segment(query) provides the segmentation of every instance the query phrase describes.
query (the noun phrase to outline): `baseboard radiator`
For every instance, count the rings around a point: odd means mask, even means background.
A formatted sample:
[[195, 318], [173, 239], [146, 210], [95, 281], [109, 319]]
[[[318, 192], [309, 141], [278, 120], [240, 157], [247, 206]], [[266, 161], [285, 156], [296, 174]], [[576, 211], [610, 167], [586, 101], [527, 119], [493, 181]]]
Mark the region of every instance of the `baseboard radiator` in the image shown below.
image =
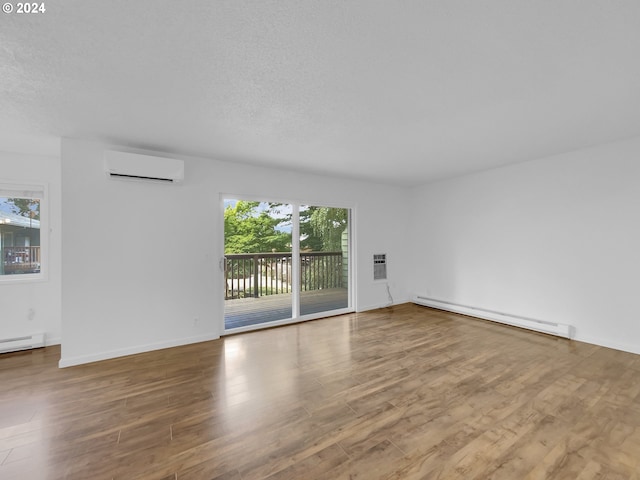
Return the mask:
[[471, 316], [509, 325], [567, 338], [572, 338], [573, 328], [571, 325], [556, 323], [534, 319], [480, 308], [462, 305], [417, 295], [412, 298], [413, 303], [437, 309]]
[[35, 334], [24, 336], [0, 339], [0, 353], [4, 353], [37, 348], [44, 347], [44, 334], [40, 333], [39, 334]]

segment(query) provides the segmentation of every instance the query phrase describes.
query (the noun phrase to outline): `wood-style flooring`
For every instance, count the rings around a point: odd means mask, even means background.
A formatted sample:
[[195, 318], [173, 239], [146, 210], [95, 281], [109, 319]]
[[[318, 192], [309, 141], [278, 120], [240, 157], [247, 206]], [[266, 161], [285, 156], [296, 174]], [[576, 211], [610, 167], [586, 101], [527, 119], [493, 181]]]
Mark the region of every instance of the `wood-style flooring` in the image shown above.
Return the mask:
[[105, 479], [148, 480], [351, 479], [640, 479], [640, 356], [558, 338], [408, 304], [400, 306], [226, 337], [219, 340], [58, 370], [59, 348], [55, 347], [0, 356], [0, 478], [4, 480]]

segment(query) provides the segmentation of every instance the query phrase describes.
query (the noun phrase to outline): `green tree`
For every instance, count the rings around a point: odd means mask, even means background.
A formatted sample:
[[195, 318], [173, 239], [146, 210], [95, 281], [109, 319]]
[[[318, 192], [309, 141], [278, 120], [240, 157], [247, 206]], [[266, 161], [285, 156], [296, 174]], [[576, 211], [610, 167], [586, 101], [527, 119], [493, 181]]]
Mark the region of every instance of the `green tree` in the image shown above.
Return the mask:
[[281, 252], [289, 250], [291, 235], [276, 228], [286, 220], [286, 218], [279, 218], [272, 216], [277, 210], [277, 204], [269, 204], [269, 208], [263, 208], [259, 202], [238, 201], [234, 206], [230, 205], [226, 207], [224, 212], [225, 234], [225, 253], [259, 253], [275, 251]]
[[348, 224], [348, 210], [343, 208], [321, 207], [313, 207], [313, 206], [300, 213], [300, 226], [301, 234], [305, 237], [300, 246], [304, 249], [310, 249], [314, 251], [340, 251], [342, 235]]
[[6, 202], [12, 204], [12, 208], [13, 212], [19, 215], [24, 217], [29, 218], [36, 220], [40, 220], [40, 200], [36, 199], [24, 198], [8, 198]]

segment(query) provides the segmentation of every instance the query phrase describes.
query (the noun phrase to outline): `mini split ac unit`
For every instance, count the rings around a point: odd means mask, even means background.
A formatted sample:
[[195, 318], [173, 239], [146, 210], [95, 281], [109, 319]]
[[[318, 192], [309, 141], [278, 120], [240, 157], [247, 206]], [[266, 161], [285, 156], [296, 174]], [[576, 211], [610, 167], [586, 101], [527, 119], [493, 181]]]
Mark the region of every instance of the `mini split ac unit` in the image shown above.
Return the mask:
[[105, 170], [108, 176], [113, 179], [120, 179], [174, 183], [181, 182], [184, 178], [184, 162], [180, 160], [130, 153], [114, 151], [106, 151], [104, 155], [104, 160]]

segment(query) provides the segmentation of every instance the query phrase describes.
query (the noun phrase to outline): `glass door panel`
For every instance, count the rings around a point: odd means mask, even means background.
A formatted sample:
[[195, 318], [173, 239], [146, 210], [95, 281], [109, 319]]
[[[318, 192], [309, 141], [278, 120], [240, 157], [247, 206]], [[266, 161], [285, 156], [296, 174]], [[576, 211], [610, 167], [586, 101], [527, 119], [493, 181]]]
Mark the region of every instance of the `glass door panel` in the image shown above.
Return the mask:
[[224, 234], [225, 254], [224, 265], [225, 287], [225, 307], [224, 312], [225, 330], [236, 329], [293, 318], [292, 305], [292, 281], [293, 275], [292, 248], [292, 206], [287, 204], [273, 203], [232, 199], [224, 199]]
[[349, 308], [349, 262], [350, 246], [349, 229], [350, 209], [304, 205], [299, 208], [300, 242], [300, 294], [299, 303], [301, 316]]

